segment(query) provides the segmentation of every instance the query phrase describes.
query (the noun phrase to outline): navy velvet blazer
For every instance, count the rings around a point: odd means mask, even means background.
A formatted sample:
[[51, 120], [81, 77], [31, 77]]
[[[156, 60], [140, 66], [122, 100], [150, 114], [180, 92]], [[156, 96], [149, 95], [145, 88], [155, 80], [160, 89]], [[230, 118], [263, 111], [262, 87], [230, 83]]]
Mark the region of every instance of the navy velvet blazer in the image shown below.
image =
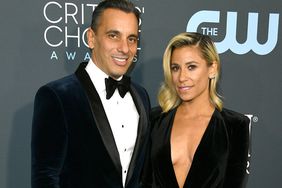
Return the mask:
[[[224, 108], [221, 112], [215, 110], [201, 140], [199, 145], [196, 150], [191, 167], [185, 181], [184, 188], [240, 188], [245, 186], [246, 178], [246, 170], [248, 157], [249, 141], [249, 119], [245, 116], [236, 112]], [[143, 187], [166, 188], [177, 188], [178, 184], [175, 176], [171, 158], [170, 136], [175, 115], [176, 109], [171, 110], [168, 113], [160, 114], [160, 108], [156, 108], [152, 113], [152, 118], [154, 122], [151, 138], [151, 148], [146, 161], [146, 167], [144, 172]]]
[[[32, 131], [32, 188], [38, 188], [122, 188], [122, 168], [120, 162], [119, 155], [112, 132], [100, 99], [85, 69], [86, 63], [81, 63], [75, 74], [66, 77], [48, 84], [40, 88], [37, 93], [35, 98]], [[132, 83], [130, 91], [140, 116], [138, 128], [138, 134], [132, 158], [128, 172], [125, 187], [128, 188], [135, 188], [140, 186], [140, 174], [144, 164], [145, 152], [149, 138], [149, 116], [150, 104], [148, 96], [144, 88]]]

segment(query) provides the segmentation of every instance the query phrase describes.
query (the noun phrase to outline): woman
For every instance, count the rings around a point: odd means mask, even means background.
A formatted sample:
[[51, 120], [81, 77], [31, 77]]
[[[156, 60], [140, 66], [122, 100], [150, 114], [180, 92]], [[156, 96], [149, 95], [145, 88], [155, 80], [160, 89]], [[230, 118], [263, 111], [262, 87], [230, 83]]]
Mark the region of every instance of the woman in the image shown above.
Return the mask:
[[182, 33], [171, 39], [164, 53], [163, 62], [164, 76], [165, 80], [160, 89], [158, 100], [161, 108], [155, 109], [152, 113], [153, 124], [151, 140], [151, 148], [144, 174], [143, 183], [144, 187], [155, 187], [172, 188], [176, 187], [193, 188], [238, 188], [242, 187], [246, 173], [246, 168], [248, 156], [249, 138], [249, 134], [248, 129], [249, 119], [245, 116], [236, 112], [223, 108], [223, 104], [217, 92], [217, 85], [220, 74], [220, 61], [213, 42], [209, 37], [198, 33]]

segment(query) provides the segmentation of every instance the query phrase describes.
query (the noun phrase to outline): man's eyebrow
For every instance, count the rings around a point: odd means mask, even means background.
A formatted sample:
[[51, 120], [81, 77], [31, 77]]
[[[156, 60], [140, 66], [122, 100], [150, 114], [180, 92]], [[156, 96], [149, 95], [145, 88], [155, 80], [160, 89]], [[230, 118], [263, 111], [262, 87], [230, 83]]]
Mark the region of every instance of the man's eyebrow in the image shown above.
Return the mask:
[[112, 34], [110, 33], [119, 34], [121, 33], [117, 30], [110, 30], [105, 33], [107, 34]]
[[138, 35], [134, 34], [130, 34], [132, 35], [129, 35], [129, 37], [133, 37], [138, 38]]

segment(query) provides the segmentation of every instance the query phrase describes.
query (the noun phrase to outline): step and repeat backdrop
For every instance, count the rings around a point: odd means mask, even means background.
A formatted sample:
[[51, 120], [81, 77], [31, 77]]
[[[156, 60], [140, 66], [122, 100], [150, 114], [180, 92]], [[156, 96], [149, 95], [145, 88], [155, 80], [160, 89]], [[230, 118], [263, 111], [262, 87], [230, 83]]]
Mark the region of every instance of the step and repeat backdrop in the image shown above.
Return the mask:
[[[280, 187], [282, 176], [282, 101], [282, 45], [281, 41], [282, 33], [281, 23], [282, 3], [276, 0], [243, 0], [233, 1], [219, 0], [215, 1], [203, 0], [172, 0], [132, 0], [136, 5], [142, 16], [140, 20], [140, 38], [137, 55], [134, 59], [134, 68], [130, 73], [132, 79], [144, 86], [150, 95], [152, 106], [157, 105], [156, 95], [163, 78], [162, 71], [162, 56], [169, 39], [180, 32], [195, 31], [211, 36], [215, 42], [222, 62], [222, 76], [220, 84], [220, 92], [224, 97], [225, 107], [238, 111], [247, 115], [251, 121], [249, 126], [250, 130], [251, 147], [249, 156], [250, 160], [246, 169], [249, 176], [247, 188]], [[1, 85], [0, 100], [0, 188], [30, 188], [30, 155], [31, 125], [34, 95], [39, 87], [44, 84], [72, 73], [82, 61], [89, 61], [90, 55], [86, 41], [86, 31], [89, 26], [92, 12], [100, 1], [96, 0], [65, 1], [57, 0], [22, 1], [16, 0], [2, 2], [0, 8], [0, 59], [1, 63], [0, 76]]]

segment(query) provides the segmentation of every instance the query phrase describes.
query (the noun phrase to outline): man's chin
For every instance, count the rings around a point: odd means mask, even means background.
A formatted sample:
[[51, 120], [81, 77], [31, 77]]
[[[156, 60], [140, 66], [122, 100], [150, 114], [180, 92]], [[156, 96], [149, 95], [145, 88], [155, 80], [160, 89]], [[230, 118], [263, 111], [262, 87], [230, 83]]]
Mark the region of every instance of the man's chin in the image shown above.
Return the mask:
[[124, 75], [125, 74], [127, 73], [124, 71], [120, 72], [117, 72], [113, 73], [110, 75], [108, 75], [115, 79], [117, 79]]

